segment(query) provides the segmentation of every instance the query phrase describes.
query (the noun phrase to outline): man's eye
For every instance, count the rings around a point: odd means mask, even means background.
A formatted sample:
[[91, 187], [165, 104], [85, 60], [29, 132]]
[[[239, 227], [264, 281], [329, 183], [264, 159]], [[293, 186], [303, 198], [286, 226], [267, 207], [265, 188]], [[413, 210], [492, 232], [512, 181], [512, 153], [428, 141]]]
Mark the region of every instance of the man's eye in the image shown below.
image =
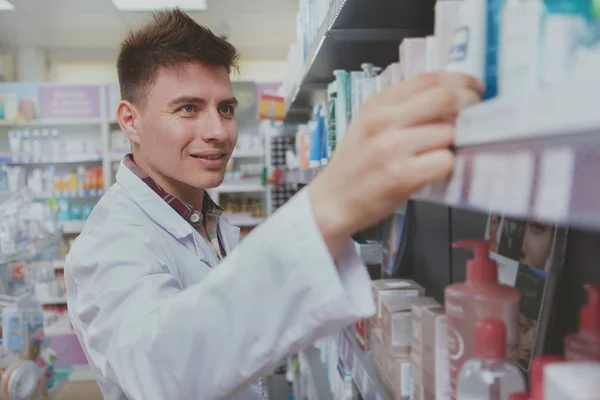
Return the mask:
[[179, 109], [185, 113], [193, 113], [195, 111], [195, 107], [192, 105], [186, 105], [180, 108], [182, 109]]
[[229, 115], [233, 115], [234, 113], [234, 109], [232, 106], [228, 105], [224, 105], [219, 107], [219, 112], [223, 114]]

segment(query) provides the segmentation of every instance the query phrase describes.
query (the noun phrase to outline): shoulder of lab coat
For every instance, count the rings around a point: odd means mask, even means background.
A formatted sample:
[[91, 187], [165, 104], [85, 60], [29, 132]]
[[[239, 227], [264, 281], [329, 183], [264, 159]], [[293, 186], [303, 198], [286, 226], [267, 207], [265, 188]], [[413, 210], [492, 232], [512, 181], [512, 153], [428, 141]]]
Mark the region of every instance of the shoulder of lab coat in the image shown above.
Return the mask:
[[[178, 263], [181, 252], [188, 251], [182, 244], [192, 228], [140, 180], [121, 165], [117, 182], [96, 207], [82, 233], [74, 242], [66, 264], [68, 307], [73, 326], [100, 383], [117, 386], [105, 388], [107, 392], [122, 391], [122, 398], [137, 400], [202, 398], [207, 399], [229, 398], [271, 371], [282, 358], [309, 345], [322, 336], [338, 333], [340, 329], [357, 320], [373, 315], [374, 308], [368, 274], [350, 241], [336, 262], [331, 258], [313, 217], [307, 191], [303, 191], [255, 230], [215, 268], [210, 270], [202, 280], [184, 288], [172, 267]], [[232, 243], [237, 231], [231, 230]]]

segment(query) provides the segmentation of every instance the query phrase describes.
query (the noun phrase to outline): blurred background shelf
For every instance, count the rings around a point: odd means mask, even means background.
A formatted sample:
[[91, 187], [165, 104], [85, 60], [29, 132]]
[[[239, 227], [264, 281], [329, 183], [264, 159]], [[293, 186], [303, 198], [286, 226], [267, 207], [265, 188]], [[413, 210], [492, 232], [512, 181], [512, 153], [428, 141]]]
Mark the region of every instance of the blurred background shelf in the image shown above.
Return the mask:
[[242, 214], [243, 215], [237, 214], [232, 214], [227, 216], [230, 223], [235, 226], [242, 227], [253, 227], [258, 225], [265, 221], [265, 217], [255, 217], [249, 216]]

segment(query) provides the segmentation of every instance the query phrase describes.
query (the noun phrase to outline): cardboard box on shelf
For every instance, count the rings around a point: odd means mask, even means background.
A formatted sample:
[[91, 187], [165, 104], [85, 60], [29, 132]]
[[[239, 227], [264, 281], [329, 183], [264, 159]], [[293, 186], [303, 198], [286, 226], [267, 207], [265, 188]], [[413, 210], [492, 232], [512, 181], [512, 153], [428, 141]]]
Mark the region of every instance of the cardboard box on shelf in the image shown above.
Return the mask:
[[412, 280], [392, 279], [385, 279], [381, 280], [376, 280], [372, 282], [372, 290], [376, 308], [376, 313], [372, 319], [373, 327], [382, 327], [382, 308], [381, 304], [384, 299], [410, 296], [411, 297], [424, 296], [425, 292], [424, 288]]
[[392, 358], [390, 361], [390, 379], [392, 386], [390, 390], [393, 398], [397, 400], [407, 400], [411, 398], [413, 387], [413, 367], [408, 357], [404, 358]]
[[411, 309], [411, 350], [421, 354], [423, 353], [422, 346], [423, 329], [422, 316], [424, 310], [429, 309], [439, 309], [443, 311], [443, 307], [439, 303], [435, 302], [435, 303], [413, 305]]
[[387, 366], [388, 358], [389, 358], [386, 353], [383, 345], [382, 332], [382, 328], [374, 328], [371, 333], [371, 349], [374, 362], [379, 363], [380, 366], [385, 367]]
[[440, 400], [446, 400], [450, 399], [450, 386], [449, 369], [447, 353], [447, 319], [445, 314], [443, 308], [423, 308], [421, 316], [422, 327], [421, 354], [420, 352], [421, 364], [421, 368], [420, 372], [422, 381], [422, 385], [426, 392], [434, 395], [433, 398]]
[[432, 298], [426, 297], [408, 297], [393, 297], [385, 298], [382, 303], [383, 313], [383, 341], [387, 351], [394, 357], [410, 356], [412, 334], [411, 323], [411, 309], [413, 305], [434, 305], [438, 303]]

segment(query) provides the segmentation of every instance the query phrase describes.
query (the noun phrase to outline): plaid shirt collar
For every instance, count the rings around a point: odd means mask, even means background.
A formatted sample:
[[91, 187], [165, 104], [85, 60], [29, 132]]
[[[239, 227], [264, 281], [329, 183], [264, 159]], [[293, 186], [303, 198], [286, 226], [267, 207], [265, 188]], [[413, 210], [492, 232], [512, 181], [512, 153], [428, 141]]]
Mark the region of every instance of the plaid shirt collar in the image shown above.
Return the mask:
[[206, 216], [206, 228], [209, 232], [209, 236], [213, 237], [212, 232], [216, 235], [219, 217], [223, 214], [223, 210], [211, 199], [208, 193], [204, 192], [204, 203], [201, 211], [196, 210], [188, 203], [168, 193], [136, 164], [132, 154], [127, 154], [123, 160], [125, 166], [139, 178], [177, 212], [184, 219], [188, 222], [195, 228], [199, 227], [204, 221]]

